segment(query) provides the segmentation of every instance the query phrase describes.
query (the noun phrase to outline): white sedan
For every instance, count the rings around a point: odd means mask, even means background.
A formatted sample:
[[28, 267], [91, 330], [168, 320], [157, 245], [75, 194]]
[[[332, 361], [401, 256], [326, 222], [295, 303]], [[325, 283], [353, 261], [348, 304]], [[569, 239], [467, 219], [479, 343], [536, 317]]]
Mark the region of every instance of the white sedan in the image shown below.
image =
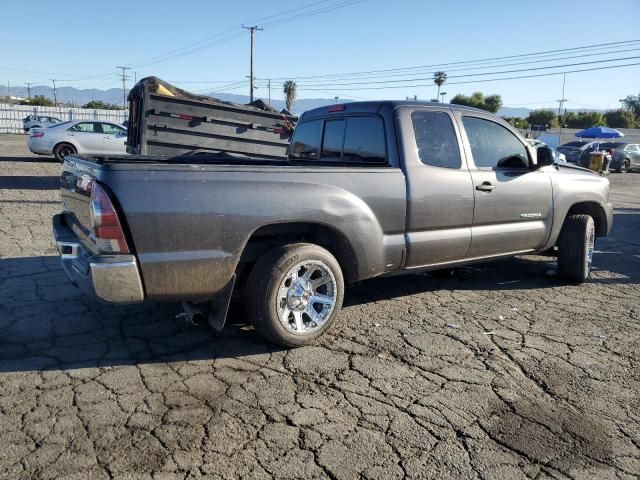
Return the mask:
[[127, 134], [127, 130], [120, 125], [111, 122], [97, 121], [76, 120], [57, 124], [47, 128], [31, 128], [27, 145], [31, 152], [43, 155], [54, 155], [57, 160], [62, 161], [65, 156], [77, 153], [91, 155], [119, 155], [126, 154], [126, 148], [125, 143]]

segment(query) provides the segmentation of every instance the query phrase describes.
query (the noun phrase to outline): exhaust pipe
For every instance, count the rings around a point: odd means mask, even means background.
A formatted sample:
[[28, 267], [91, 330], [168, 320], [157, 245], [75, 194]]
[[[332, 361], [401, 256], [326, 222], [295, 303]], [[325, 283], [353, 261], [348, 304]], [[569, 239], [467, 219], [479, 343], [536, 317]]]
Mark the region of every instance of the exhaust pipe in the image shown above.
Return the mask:
[[197, 306], [192, 302], [187, 301], [182, 303], [182, 306], [189, 322], [194, 326], [198, 326], [202, 324], [206, 321], [206, 316], [204, 311]]

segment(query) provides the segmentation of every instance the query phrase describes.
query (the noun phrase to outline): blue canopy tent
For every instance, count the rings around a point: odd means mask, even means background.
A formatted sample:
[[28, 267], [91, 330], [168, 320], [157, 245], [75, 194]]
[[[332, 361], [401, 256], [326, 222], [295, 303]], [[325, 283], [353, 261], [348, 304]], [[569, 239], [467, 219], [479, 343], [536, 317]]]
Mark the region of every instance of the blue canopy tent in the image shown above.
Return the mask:
[[580, 131], [575, 134], [576, 137], [583, 138], [600, 139], [619, 138], [624, 136], [624, 133], [614, 129], [606, 127], [600, 126], [595, 126]]
[[[595, 126], [580, 131], [575, 134], [576, 137], [583, 138], [587, 138], [599, 140], [600, 139], [604, 139], [619, 138], [624, 136], [624, 133], [612, 128], [600, 126]], [[596, 146], [596, 151], [599, 151], [599, 141]]]

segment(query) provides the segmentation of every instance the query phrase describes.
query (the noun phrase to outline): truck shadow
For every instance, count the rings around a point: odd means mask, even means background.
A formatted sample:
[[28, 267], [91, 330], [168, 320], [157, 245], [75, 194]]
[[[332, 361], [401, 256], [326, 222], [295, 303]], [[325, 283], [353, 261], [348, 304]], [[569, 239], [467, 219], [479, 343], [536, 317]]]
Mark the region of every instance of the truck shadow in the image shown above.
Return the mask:
[[29, 190], [58, 190], [60, 187], [60, 181], [59, 176], [20, 176], [4, 175], [0, 177], [0, 189]]
[[52, 155], [51, 157], [45, 156], [0, 156], [0, 162], [10, 162], [33, 163], [60, 163]]
[[[176, 304], [149, 304], [130, 306], [101, 304], [88, 298], [69, 282], [61, 269], [57, 255], [33, 257], [0, 259], [0, 372], [56, 370], [243, 357], [246, 361], [262, 363], [281, 348], [265, 341], [249, 326], [242, 308], [232, 308], [224, 332], [214, 333], [206, 326], [193, 326], [178, 317], [182, 307]], [[523, 257], [457, 269], [454, 274], [429, 273], [369, 280], [347, 290], [345, 297], [345, 307], [403, 296], [447, 290], [505, 291], [519, 289], [524, 291], [562, 287], [563, 283], [545, 273], [556, 264], [551, 257]], [[594, 262], [596, 269], [591, 284], [626, 284], [639, 283], [640, 257], [636, 257], [640, 212], [628, 210], [617, 215], [615, 235], [601, 241]]]

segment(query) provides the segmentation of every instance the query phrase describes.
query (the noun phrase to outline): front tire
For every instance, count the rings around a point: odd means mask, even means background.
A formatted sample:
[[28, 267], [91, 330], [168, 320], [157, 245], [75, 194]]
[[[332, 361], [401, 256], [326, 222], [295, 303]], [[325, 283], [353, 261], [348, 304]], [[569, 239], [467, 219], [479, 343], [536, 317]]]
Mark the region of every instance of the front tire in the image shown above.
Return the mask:
[[335, 257], [325, 249], [317, 245], [305, 243], [297, 243], [274, 248], [258, 260], [249, 276], [245, 298], [248, 312], [256, 330], [268, 339], [278, 344], [288, 347], [298, 347], [312, 344], [331, 327], [341, 308], [344, 294], [344, 281], [342, 271]]
[[595, 240], [595, 225], [592, 217], [585, 214], [575, 214], [567, 217], [561, 231], [558, 241], [558, 272], [561, 277], [573, 283], [583, 283], [590, 276]]
[[65, 157], [77, 153], [76, 149], [73, 145], [66, 143], [57, 144], [53, 150], [53, 153], [55, 157], [59, 162], [63, 162]]

